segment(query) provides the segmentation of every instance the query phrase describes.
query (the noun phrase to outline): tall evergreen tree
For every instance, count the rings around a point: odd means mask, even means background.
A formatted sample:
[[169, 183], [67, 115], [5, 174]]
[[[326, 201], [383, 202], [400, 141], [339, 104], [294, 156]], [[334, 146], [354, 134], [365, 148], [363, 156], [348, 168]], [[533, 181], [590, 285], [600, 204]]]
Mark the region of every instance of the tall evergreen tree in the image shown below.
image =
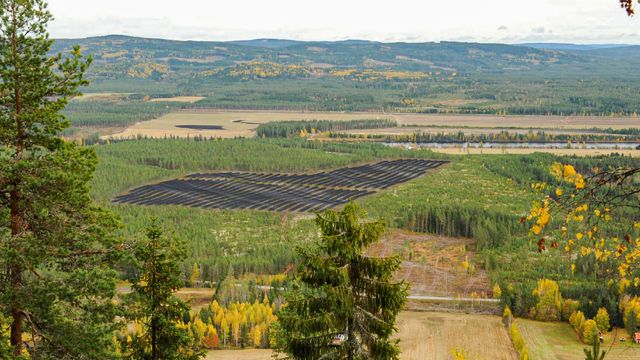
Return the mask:
[[322, 239], [316, 248], [299, 251], [302, 259], [297, 274], [299, 285], [287, 295], [287, 304], [279, 315], [278, 350], [296, 359], [397, 359], [399, 355], [398, 342], [390, 339], [395, 330], [396, 317], [406, 301], [408, 287], [404, 282], [394, 283], [391, 278], [400, 265], [399, 257], [379, 258], [364, 255], [365, 248], [379, 240], [385, 229], [384, 221], [364, 223], [360, 220], [367, 215], [355, 203], [349, 203], [339, 212], [329, 210], [317, 216], [316, 221], [321, 230]]
[[116, 274], [111, 266], [117, 255], [117, 240], [110, 235], [117, 224], [113, 217], [94, 205], [90, 197], [88, 184], [93, 176], [97, 161], [93, 150], [65, 142], [56, 135], [69, 125], [60, 112], [67, 103], [67, 97], [79, 95], [78, 88], [88, 83], [83, 76], [91, 60], [82, 56], [77, 46], [69, 55], [48, 55], [52, 42], [47, 32], [47, 25], [52, 18], [44, 0], [0, 0], [0, 269], [0, 309], [10, 321], [10, 342], [13, 356], [17, 357], [26, 352], [37, 359], [104, 359], [114, 355], [112, 336], [114, 330]]
[[185, 328], [181, 328], [177, 325], [182, 319], [183, 314], [189, 312], [189, 306], [172, 294], [181, 287], [182, 283], [180, 279], [180, 263], [186, 255], [185, 245], [174, 238], [165, 236], [155, 221], [147, 229], [146, 239], [137, 243], [135, 247], [135, 255], [137, 274], [131, 281], [133, 291], [128, 297], [127, 302], [131, 311], [130, 319], [142, 323], [142, 333], [134, 335], [131, 342], [123, 352], [126, 358], [137, 360], [195, 360], [202, 357], [201, 352], [194, 350], [196, 345]]

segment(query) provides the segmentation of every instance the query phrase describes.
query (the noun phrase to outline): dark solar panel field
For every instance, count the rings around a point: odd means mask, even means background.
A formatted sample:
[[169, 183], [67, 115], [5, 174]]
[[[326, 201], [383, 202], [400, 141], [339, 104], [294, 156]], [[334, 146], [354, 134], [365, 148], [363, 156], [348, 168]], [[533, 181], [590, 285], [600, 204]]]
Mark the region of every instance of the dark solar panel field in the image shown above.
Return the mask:
[[427, 171], [441, 166], [444, 162], [430, 160], [407, 159], [388, 161], [355, 167], [343, 168], [331, 171], [312, 174], [282, 174], [226, 172], [199, 174], [193, 174], [186, 177], [156, 184], [143, 186], [115, 198], [113, 202], [143, 205], [180, 205], [204, 208], [221, 209], [246, 209], [301, 212], [317, 211], [335, 207], [346, 203], [350, 200], [359, 198], [424, 175]]

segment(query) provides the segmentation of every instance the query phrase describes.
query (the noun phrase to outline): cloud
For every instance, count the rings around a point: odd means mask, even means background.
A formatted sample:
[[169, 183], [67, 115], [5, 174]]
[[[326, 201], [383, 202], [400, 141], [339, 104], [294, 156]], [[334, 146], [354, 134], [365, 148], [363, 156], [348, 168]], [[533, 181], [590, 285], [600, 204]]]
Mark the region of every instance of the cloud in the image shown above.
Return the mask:
[[527, 5], [526, 12], [513, 4], [513, 0], [460, 0], [465, 6], [453, 7], [441, 0], [395, 0], [394, 6], [386, 6], [384, 2], [372, 3], [366, 0], [327, 0], [311, 12], [299, 6], [298, 0], [237, 0], [231, 1], [183, 0], [180, 7], [174, 3], [154, 0], [49, 0], [51, 9], [57, 19], [49, 26], [52, 36], [58, 38], [71, 38], [115, 34], [182, 40], [201, 40], [220, 41], [257, 38], [286, 38], [296, 40], [327, 40], [360, 39], [378, 41], [397, 41], [420, 42], [461, 40], [479, 42], [500, 42], [515, 43], [535, 40], [540, 41], [592, 43], [612, 42], [640, 43], [640, 18], [629, 19], [615, 4], [601, 0], [539, 0]]

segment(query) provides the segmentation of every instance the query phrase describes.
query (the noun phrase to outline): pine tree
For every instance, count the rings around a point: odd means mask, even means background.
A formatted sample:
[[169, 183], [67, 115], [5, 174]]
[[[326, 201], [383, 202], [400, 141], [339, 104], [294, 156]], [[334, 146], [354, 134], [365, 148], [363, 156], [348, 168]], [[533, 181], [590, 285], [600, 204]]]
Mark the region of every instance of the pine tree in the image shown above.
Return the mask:
[[78, 88], [88, 84], [83, 76], [92, 59], [82, 56], [78, 46], [68, 55], [47, 55], [53, 43], [47, 32], [47, 25], [52, 18], [44, 0], [0, 0], [0, 265], [3, 274], [0, 278], [0, 308], [10, 323], [10, 345], [14, 357], [25, 353], [24, 339], [29, 339], [31, 345], [28, 349], [31, 358], [109, 358], [116, 355], [112, 340], [116, 310], [111, 298], [115, 296], [116, 274], [111, 268], [118, 254], [119, 243], [111, 235], [117, 224], [112, 216], [94, 205], [89, 195], [89, 186], [97, 161], [94, 150], [60, 140], [58, 134], [69, 125], [60, 112], [67, 103], [67, 97], [79, 95]]
[[147, 230], [146, 239], [138, 242], [134, 249], [137, 271], [138, 275], [131, 279], [132, 287], [132, 292], [127, 298], [130, 320], [137, 321], [142, 324], [142, 331], [134, 336], [131, 343], [123, 351], [127, 359], [144, 360], [194, 360], [203, 357], [199, 351], [195, 351], [196, 345], [193, 338], [188, 335], [187, 329], [177, 326], [184, 313], [189, 310], [188, 305], [176, 297], [173, 293], [181, 287], [180, 272], [180, 263], [186, 254], [185, 245], [171, 237], [165, 236], [154, 220]]
[[321, 242], [313, 249], [300, 250], [301, 263], [297, 271], [298, 286], [287, 295], [287, 303], [278, 316], [280, 320], [276, 349], [296, 359], [397, 359], [399, 355], [398, 343], [389, 339], [395, 331], [396, 317], [406, 301], [408, 287], [404, 282], [394, 283], [391, 277], [400, 265], [399, 257], [379, 258], [364, 255], [365, 248], [379, 240], [385, 229], [384, 221], [365, 223], [360, 222], [367, 215], [355, 203], [349, 203], [341, 212], [327, 211], [317, 215], [316, 221], [322, 232]]

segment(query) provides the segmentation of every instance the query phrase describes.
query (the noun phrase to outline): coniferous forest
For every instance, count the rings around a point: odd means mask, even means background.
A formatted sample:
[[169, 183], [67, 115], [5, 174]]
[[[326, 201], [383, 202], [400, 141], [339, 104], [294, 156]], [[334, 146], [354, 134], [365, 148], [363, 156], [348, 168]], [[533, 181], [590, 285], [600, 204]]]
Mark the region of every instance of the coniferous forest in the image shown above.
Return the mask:
[[[637, 359], [640, 355], [640, 148], [638, 45], [509, 44], [448, 42], [302, 41], [269, 39], [238, 41], [180, 41], [116, 35], [54, 39], [54, 17], [46, 0], [0, 0], [0, 360], [57, 359], [129, 359], [133, 360], [260, 359]], [[611, 2], [630, 17], [638, 6], [633, 1]]]

